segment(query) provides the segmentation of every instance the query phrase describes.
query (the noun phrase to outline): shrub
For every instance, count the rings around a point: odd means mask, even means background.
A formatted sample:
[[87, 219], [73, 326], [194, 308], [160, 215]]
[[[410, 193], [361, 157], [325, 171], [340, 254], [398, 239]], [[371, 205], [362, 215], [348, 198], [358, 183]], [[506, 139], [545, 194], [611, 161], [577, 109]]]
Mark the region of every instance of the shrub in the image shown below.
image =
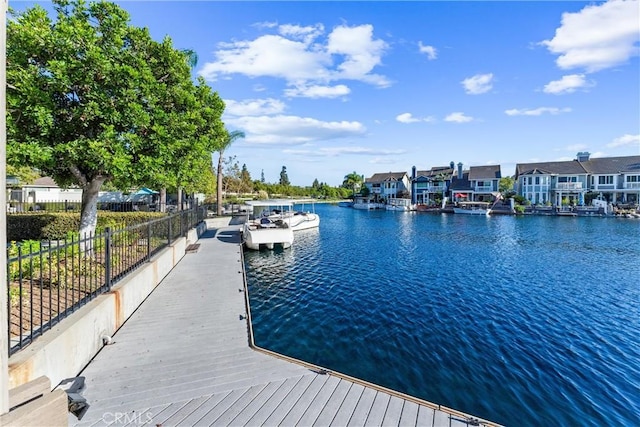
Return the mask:
[[[80, 215], [76, 212], [62, 212], [58, 213], [32, 213], [11, 215], [7, 215], [7, 241], [36, 240], [60, 240], [72, 235], [76, 237], [80, 222]], [[101, 232], [106, 227], [124, 227], [138, 224], [166, 216], [164, 213], [148, 212], [99, 212], [96, 232]]]

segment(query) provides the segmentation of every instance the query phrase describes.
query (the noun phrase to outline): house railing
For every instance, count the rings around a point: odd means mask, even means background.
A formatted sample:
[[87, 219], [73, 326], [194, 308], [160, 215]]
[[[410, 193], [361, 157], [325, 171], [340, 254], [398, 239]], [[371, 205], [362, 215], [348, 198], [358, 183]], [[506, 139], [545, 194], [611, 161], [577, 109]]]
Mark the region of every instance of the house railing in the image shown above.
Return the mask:
[[149, 222], [123, 228], [105, 228], [103, 232], [80, 238], [73, 237], [59, 241], [32, 241], [19, 245], [13, 244], [7, 249], [8, 315], [9, 321], [8, 333], [10, 355], [24, 348], [61, 321], [99, 295], [110, 290], [113, 285], [140, 266], [150, 261], [152, 256], [185, 234], [207, 216], [206, 207], [198, 207]]
[[555, 188], [555, 190], [579, 190], [583, 189], [583, 183], [579, 182], [574, 182], [576, 183], [556, 183]]
[[624, 186], [625, 189], [640, 189], [640, 182], [626, 182]]

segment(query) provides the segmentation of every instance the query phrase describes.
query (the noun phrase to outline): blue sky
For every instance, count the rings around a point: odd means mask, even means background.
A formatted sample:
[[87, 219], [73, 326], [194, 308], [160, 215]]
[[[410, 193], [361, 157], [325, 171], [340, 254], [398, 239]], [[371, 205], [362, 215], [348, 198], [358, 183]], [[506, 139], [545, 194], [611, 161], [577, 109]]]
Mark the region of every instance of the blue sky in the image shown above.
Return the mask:
[[[467, 166], [500, 164], [503, 176], [514, 175], [516, 163], [575, 159], [576, 152], [587, 151], [594, 157], [640, 155], [640, 2], [636, 0], [611, 0], [607, 2], [503, 1], [439, 2], [309, 2], [127, 1], [118, 3], [130, 12], [133, 25], [148, 27], [156, 39], [169, 34], [176, 47], [194, 49], [200, 58], [193, 75], [202, 74], [228, 105], [222, 118], [229, 129], [245, 131], [246, 138], [236, 141], [227, 153], [246, 165], [255, 180], [264, 172], [266, 182], [277, 182], [283, 165], [293, 185], [311, 185], [314, 179], [337, 186], [352, 170], [367, 177], [377, 172], [421, 170], [461, 162]], [[35, 3], [9, 0], [11, 8], [22, 9]]]

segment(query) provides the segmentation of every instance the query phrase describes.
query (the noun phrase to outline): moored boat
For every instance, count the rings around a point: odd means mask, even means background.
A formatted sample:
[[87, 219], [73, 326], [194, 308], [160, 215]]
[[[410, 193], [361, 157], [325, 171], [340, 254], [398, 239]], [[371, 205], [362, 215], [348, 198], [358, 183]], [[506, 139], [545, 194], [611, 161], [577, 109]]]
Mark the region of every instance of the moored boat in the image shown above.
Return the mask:
[[453, 209], [454, 213], [458, 214], [475, 215], [489, 215], [491, 211], [490, 207], [490, 203], [486, 202], [458, 202], [456, 206]]
[[247, 220], [244, 225], [242, 235], [244, 244], [248, 249], [259, 250], [262, 248], [273, 249], [278, 246], [284, 249], [289, 248], [292, 244], [294, 240], [293, 230], [287, 224], [282, 221], [273, 221], [268, 218], [258, 218], [260, 219]]
[[[294, 211], [293, 207], [296, 201], [287, 199], [272, 199], [270, 200], [254, 200], [245, 202], [249, 214], [243, 230], [243, 236], [246, 248], [257, 250], [263, 247], [271, 249], [275, 246], [279, 246], [285, 249], [291, 246], [293, 242], [293, 232], [320, 226], [320, 216], [314, 212]], [[297, 201], [302, 204], [308, 201]]]

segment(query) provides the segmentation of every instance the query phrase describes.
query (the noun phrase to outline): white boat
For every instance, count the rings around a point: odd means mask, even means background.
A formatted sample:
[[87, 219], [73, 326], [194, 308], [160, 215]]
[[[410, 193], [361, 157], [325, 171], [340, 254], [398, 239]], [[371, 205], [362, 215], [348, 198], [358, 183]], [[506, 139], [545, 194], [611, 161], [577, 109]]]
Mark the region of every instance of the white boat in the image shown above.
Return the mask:
[[[257, 250], [262, 245], [272, 248], [268, 243], [268, 239], [276, 243], [280, 243], [283, 248], [289, 247], [293, 241], [293, 231], [297, 231], [306, 229], [319, 227], [320, 221], [319, 215], [313, 212], [293, 211], [294, 204], [308, 204], [309, 200], [273, 199], [268, 200], [250, 201], [245, 202], [249, 215], [247, 222], [245, 243], [251, 240], [258, 243]], [[260, 238], [253, 238], [253, 235], [259, 233]], [[263, 233], [265, 228], [269, 230], [267, 233]], [[247, 247], [254, 249], [249, 243]], [[279, 229], [286, 229], [286, 232]]]
[[415, 210], [415, 206], [411, 204], [411, 200], [409, 199], [393, 198], [388, 201], [386, 206], [386, 210], [395, 211], [401, 211], [406, 212]]
[[250, 219], [245, 222], [242, 235], [244, 244], [247, 248], [254, 250], [259, 250], [264, 247], [269, 249], [273, 249], [277, 246], [281, 247], [285, 249], [290, 247], [294, 240], [293, 230], [287, 224], [282, 221], [273, 221], [268, 218], [260, 218], [258, 219]]
[[293, 231], [297, 231], [319, 227], [320, 222], [320, 218], [318, 214], [310, 212], [298, 211], [287, 211], [280, 214], [273, 214], [268, 217], [271, 219], [280, 219], [287, 223]]
[[455, 214], [480, 215], [489, 215], [491, 211], [490, 206], [489, 208], [490, 203], [486, 202], [458, 202], [456, 206], [453, 209]]
[[364, 197], [356, 197], [354, 202], [352, 206], [355, 209], [366, 210], [370, 210], [385, 209], [385, 205], [382, 203], [375, 202], [368, 198]]

